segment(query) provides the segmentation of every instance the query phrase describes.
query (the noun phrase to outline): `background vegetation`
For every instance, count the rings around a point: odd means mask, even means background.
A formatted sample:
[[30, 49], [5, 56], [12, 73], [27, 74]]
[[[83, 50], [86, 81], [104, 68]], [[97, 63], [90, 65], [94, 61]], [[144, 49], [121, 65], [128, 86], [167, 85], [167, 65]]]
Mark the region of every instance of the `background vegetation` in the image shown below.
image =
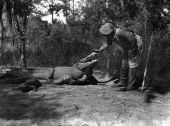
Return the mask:
[[[143, 38], [144, 44], [144, 56], [143, 60], [145, 64], [151, 35], [153, 32], [153, 39], [150, 59], [148, 67], [152, 73], [165, 73], [167, 67], [168, 68], [170, 52], [170, 2], [167, 0], [80, 0], [78, 3], [78, 8], [76, 8], [76, 0], [0, 0], [0, 52], [1, 56], [0, 65], [7, 65], [26, 67], [30, 66], [49, 67], [64, 65], [72, 65], [78, 60], [89, 54], [90, 51], [94, 48], [99, 48], [104, 41], [104, 38], [100, 35], [99, 30], [102, 23], [106, 21], [111, 21], [115, 26], [124, 27], [128, 29], [132, 29]], [[101, 54], [100, 55], [100, 61], [98, 68], [107, 71], [111, 74], [115, 71], [119, 71], [121, 60], [121, 48], [115, 44], [108, 50]], [[67, 21], [64, 23], [54, 18], [54, 16], [59, 14], [62, 10]], [[50, 25], [47, 21], [42, 21], [41, 17], [47, 15], [51, 15], [52, 22]], [[44, 12], [37, 8], [38, 4], [46, 8], [46, 11]]]

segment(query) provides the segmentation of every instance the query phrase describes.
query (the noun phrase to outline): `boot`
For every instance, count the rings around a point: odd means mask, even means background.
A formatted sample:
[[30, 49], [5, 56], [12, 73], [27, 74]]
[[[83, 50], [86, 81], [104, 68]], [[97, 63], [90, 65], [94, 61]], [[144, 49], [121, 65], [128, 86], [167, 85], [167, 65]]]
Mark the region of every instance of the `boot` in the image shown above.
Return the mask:
[[137, 90], [140, 86], [142, 82], [142, 80], [141, 82], [138, 76], [137, 78], [137, 72], [138, 72], [136, 68], [133, 68], [129, 69], [129, 74], [128, 85], [126, 87], [120, 88], [120, 91], [124, 91]]
[[120, 73], [120, 77], [119, 82], [116, 86], [115, 84], [115, 87], [126, 87], [127, 86], [128, 78], [128, 67], [126, 68], [121, 68]]

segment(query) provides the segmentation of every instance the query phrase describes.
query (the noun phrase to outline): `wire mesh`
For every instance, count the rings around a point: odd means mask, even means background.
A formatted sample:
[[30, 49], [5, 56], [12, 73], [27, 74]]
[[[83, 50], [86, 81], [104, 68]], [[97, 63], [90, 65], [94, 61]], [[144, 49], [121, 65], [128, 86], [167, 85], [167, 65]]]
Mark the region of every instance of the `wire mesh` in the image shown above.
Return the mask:
[[[70, 66], [82, 58], [83, 58], [89, 54], [92, 47], [88, 44], [81, 42], [76, 41], [68, 42], [63, 42], [62, 40], [55, 38], [56, 39], [51, 38], [50, 39], [46, 39], [42, 41], [44, 42], [39, 41], [35, 42], [29, 42], [32, 40], [28, 40], [26, 43], [26, 57], [27, 65], [29, 66], [50, 67], [60, 66], [65, 65]], [[170, 54], [169, 47], [170, 49], [169, 39], [163, 42], [164, 41], [157, 41], [157, 39], [154, 39], [154, 43], [152, 48], [151, 50], [151, 54], [148, 65], [148, 70], [146, 80], [148, 83], [153, 80], [153, 79], [166, 73], [166, 70], [170, 68], [168, 64], [170, 64], [170, 57], [169, 59]], [[1, 55], [0, 66], [4, 65], [19, 66], [20, 64], [20, 48], [21, 44], [17, 37], [14, 39], [4, 38], [3, 53], [3, 55]], [[101, 68], [109, 72], [107, 73], [112, 74], [116, 71], [119, 72], [121, 64], [122, 52], [121, 52], [119, 47], [112, 46], [109, 50], [111, 50], [110, 51], [103, 53], [99, 56], [99, 63], [97, 68], [101, 69]], [[146, 47], [145, 51], [144, 49], [142, 64], [139, 71], [143, 71], [144, 69], [146, 59], [147, 47]], [[106, 61], [109, 59], [109, 62]], [[110, 57], [108, 58], [105, 57]]]

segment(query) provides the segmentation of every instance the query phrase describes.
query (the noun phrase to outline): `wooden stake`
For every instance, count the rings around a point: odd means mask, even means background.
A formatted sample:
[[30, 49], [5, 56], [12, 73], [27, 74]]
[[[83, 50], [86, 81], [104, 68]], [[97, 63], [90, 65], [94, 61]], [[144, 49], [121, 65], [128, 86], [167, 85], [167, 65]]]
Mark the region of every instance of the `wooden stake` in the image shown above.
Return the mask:
[[144, 89], [146, 77], [148, 65], [149, 60], [150, 56], [151, 49], [153, 38], [153, 33], [152, 31], [150, 43], [149, 46], [149, 48], [147, 56], [146, 63], [145, 67], [143, 80], [142, 87], [142, 91], [144, 91]]

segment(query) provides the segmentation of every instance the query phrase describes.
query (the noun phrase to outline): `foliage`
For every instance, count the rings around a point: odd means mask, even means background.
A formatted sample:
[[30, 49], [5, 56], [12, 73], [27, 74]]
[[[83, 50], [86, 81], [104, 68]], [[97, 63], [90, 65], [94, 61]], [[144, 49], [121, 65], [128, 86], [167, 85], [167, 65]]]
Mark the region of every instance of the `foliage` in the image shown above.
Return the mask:
[[[65, 16], [69, 15], [68, 14], [67, 12], [69, 9], [67, 5], [66, 6], [67, 1], [65, 0], [58, 1], [54, 0], [40, 0], [36, 2], [34, 2], [34, 5], [36, 6], [40, 6], [40, 9], [36, 8], [34, 9], [34, 13], [37, 15], [44, 16], [46, 16], [50, 14], [52, 19], [52, 23], [53, 23], [55, 22], [54, 15], [57, 15], [61, 10], [63, 11]], [[42, 9], [45, 10], [47, 11], [42, 11]]]
[[[85, 0], [83, 4], [82, 0], [79, 3], [79, 8], [73, 8], [71, 4], [76, 1], [64, 0], [59, 0], [60, 4], [53, 0], [5, 0], [7, 3], [7, 9], [9, 21], [12, 26], [16, 32], [14, 35], [17, 36], [19, 31], [19, 35], [26, 36], [26, 53], [28, 65], [35, 66], [46, 66], [67, 65], [71, 65], [81, 58], [89, 53], [92, 48], [99, 48], [105, 40], [99, 32], [99, 28], [103, 23], [108, 21], [113, 23], [116, 27], [125, 27], [133, 30], [144, 38], [145, 47], [145, 55], [146, 55], [150, 37], [151, 32], [154, 31], [154, 46], [152, 55], [156, 55], [156, 52], [161, 52], [160, 56], [164, 53], [160, 50], [166, 50], [165, 48], [163, 49], [163, 45], [169, 47], [169, 35], [167, 27], [170, 21], [170, 4], [168, 0], [109, 0], [92, 0], [94, 1]], [[118, 69], [120, 66], [121, 53], [120, 48], [121, 47], [115, 46], [109, 51], [105, 52], [100, 55], [100, 60], [99, 67], [104, 67], [105, 70], [107, 65], [108, 66], [107, 70], [114, 69]], [[62, 11], [67, 20], [67, 25], [54, 19], [53, 19], [53, 24], [49, 24], [46, 22], [41, 20], [41, 17], [49, 14], [53, 16], [59, 14], [57, 13]], [[47, 9], [45, 12], [36, 9], [35, 6], [40, 5]], [[18, 52], [21, 51], [16, 51], [14, 56], [18, 59]], [[0, 1], [0, 10], [2, 10], [2, 4]], [[20, 40], [16, 39], [15, 42], [19, 43]], [[16, 25], [16, 21], [18, 21], [18, 26]], [[7, 55], [13, 55], [8, 53]], [[106, 59], [107, 61], [102, 60]], [[7, 39], [5, 42], [7, 43]], [[18, 47], [19, 45], [15, 45]]]

